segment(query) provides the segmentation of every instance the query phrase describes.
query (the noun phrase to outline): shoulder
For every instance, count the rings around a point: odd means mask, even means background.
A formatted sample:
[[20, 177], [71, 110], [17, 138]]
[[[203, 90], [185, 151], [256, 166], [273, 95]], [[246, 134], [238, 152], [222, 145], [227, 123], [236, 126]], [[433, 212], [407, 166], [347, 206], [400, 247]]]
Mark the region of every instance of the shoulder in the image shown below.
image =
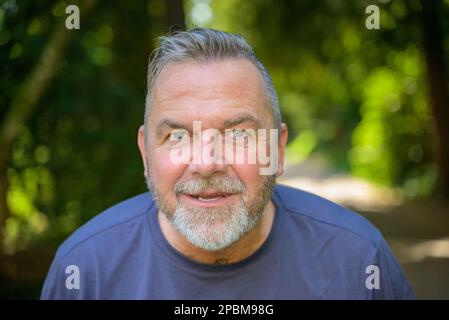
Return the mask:
[[56, 255], [56, 259], [61, 259], [82, 244], [91, 241], [96, 241], [101, 238], [101, 235], [111, 231], [117, 231], [121, 229], [125, 229], [128, 224], [136, 223], [145, 218], [154, 203], [151, 193], [147, 192], [125, 200], [105, 210], [90, 220], [75, 231], [58, 249]]
[[376, 227], [371, 224], [367, 219], [356, 213], [333, 202], [311, 193], [305, 191], [282, 185], [277, 185], [275, 191], [275, 195], [277, 195], [282, 205], [287, 212], [295, 217], [305, 219], [312, 222], [316, 225], [330, 227], [338, 230], [344, 233], [350, 233], [376, 247], [383, 239], [381, 234]]

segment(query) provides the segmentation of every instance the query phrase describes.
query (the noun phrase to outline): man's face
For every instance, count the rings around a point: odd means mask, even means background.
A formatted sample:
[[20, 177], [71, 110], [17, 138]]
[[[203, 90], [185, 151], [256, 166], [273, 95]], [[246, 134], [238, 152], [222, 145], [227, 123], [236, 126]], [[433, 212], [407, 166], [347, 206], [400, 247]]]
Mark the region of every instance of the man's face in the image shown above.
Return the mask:
[[[205, 250], [221, 250], [236, 242], [259, 222], [263, 209], [270, 200], [274, 185], [274, 175], [260, 175], [261, 162], [249, 163], [248, 156], [243, 163], [228, 163], [224, 160], [211, 163], [206, 161], [193, 162], [194, 147], [189, 147], [192, 154], [189, 162], [180, 164], [173, 161], [173, 153], [183, 140], [190, 141], [194, 139], [194, 121], [199, 121], [202, 130], [197, 138], [203, 151], [210, 147], [212, 139], [204, 137], [203, 132], [208, 129], [215, 129], [226, 138], [231, 133], [231, 141], [244, 130], [251, 129], [257, 130], [274, 128], [272, 115], [268, 107], [260, 74], [254, 65], [246, 60], [228, 60], [201, 64], [194, 62], [171, 63], [164, 68], [158, 78], [153, 92], [151, 109], [148, 121], [147, 138], [146, 144], [142, 126], [139, 131], [139, 146], [143, 157], [148, 185], [154, 196], [160, 209], [168, 219], [191, 243]], [[287, 134], [284, 126], [279, 139], [279, 146], [272, 150], [267, 145], [267, 152], [279, 152], [278, 175], [282, 172], [284, 150]], [[246, 152], [247, 143], [240, 143], [230, 148], [233, 154]]]

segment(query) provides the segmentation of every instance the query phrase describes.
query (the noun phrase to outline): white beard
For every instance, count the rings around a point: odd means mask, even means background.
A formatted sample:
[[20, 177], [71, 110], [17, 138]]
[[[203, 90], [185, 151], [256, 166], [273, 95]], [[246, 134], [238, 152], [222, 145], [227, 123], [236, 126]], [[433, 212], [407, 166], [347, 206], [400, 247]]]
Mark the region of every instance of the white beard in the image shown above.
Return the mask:
[[222, 250], [230, 246], [237, 241], [254, 227], [260, 220], [262, 216], [262, 212], [255, 214], [250, 214], [241, 200], [237, 205], [228, 206], [220, 208], [186, 208], [178, 202], [176, 209], [172, 216], [168, 217], [171, 222], [178, 231], [182, 234], [194, 245], [199, 248], [210, 251], [217, 251]]
[[206, 185], [228, 192], [242, 192], [239, 203], [217, 208], [184, 207], [178, 200], [175, 208], [169, 208], [168, 203], [159, 191], [152, 180], [151, 176], [146, 176], [146, 182], [149, 190], [152, 194], [159, 208], [171, 223], [190, 243], [199, 248], [209, 251], [216, 251], [223, 250], [239, 240], [259, 223], [263, 215], [263, 210], [271, 198], [273, 192], [275, 181], [274, 176], [266, 176], [266, 180], [262, 183], [253, 201], [245, 198], [245, 186], [239, 181], [234, 181], [228, 178], [213, 177], [198, 183], [191, 181], [186, 183], [190, 192], [204, 190]]

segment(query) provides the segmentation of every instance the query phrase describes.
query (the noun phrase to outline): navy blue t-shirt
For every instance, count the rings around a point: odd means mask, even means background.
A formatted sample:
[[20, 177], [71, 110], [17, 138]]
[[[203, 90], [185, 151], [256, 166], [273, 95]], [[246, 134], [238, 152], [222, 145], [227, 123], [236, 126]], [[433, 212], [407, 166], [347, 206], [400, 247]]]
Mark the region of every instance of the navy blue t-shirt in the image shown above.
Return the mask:
[[49, 271], [41, 295], [42, 299], [360, 299], [414, 299], [414, 294], [401, 269], [385, 241], [377, 229], [361, 216], [320, 197], [300, 190], [277, 185], [272, 198], [276, 208], [273, 224], [267, 239], [255, 253], [240, 262], [222, 265], [203, 264], [190, 259], [179, 252], [170, 245], [162, 233], [157, 218], [157, 206], [149, 193], [139, 195], [116, 205], [97, 216], [80, 228], [60, 246]]

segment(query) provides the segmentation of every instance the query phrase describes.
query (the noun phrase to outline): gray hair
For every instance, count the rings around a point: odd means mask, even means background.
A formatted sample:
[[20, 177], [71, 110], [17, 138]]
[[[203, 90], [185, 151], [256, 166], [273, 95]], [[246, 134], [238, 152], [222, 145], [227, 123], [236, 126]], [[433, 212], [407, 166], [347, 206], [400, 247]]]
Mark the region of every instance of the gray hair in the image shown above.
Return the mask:
[[277, 94], [273, 85], [271, 77], [266, 69], [256, 56], [251, 47], [244, 38], [238, 35], [212, 29], [200, 28], [196, 28], [186, 31], [177, 31], [166, 36], [158, 37], [159, 45], [151, 54], [148, 68], [146, 101], [144, 125], [146, 133], [152, 95], [156, 80], [164, 67], [171, 62], [181, 62], [191, 60], [201, 63], [212, 61], [231, 59], [246, 59], [253, 63], [260, 73], [264, 84], [266, 97], [271, 106], [275, 127], [280, 130], [281, 124], [281, 116]]

